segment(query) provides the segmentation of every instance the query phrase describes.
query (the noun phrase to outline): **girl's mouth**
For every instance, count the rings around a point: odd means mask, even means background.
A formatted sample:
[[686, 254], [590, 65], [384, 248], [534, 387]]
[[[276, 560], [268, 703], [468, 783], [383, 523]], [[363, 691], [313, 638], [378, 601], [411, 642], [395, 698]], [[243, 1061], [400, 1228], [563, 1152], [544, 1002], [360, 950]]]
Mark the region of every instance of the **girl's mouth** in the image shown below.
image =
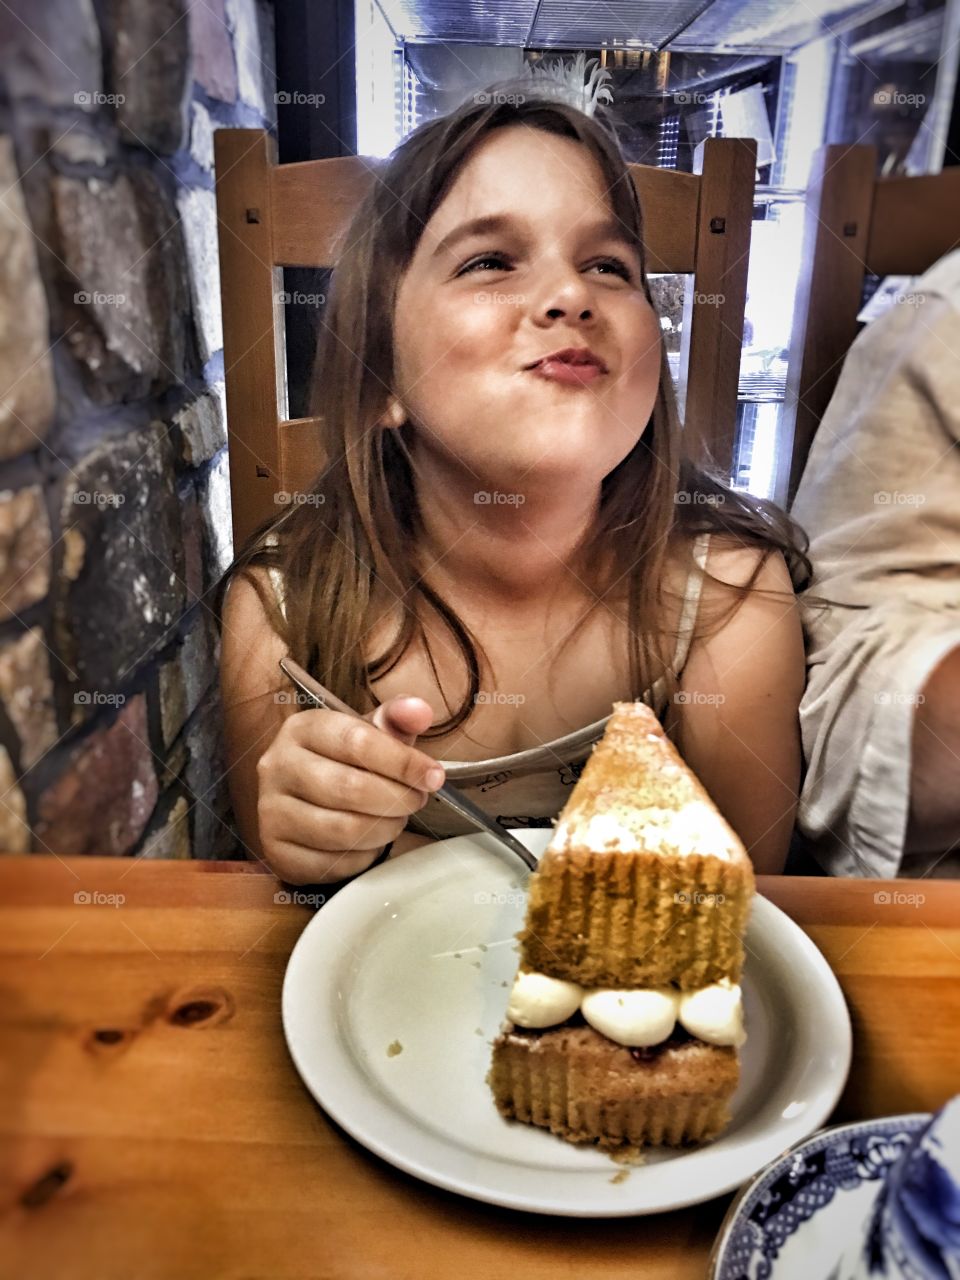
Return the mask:
[[533, 367], [530, 372], [543, 378], [563, 384], [585, 386], [603, 375], [603, 371], [597, 364], [591, 363], [576, 364], [561, 360], [545, 360]]

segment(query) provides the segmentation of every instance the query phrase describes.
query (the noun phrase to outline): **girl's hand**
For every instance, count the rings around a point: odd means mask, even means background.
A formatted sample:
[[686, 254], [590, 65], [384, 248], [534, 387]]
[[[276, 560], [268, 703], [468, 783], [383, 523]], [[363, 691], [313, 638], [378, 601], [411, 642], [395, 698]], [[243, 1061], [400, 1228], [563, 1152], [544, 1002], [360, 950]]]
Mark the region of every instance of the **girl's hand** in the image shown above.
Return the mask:
[[[432, 708], [420, 697], [395, 696], [361, 719], [327, 709], [311, 709], [288, 716], [258, 763], [258, 823], [263, 856], [274, 873], [294, 884], [338, 882], [366, 870], [403, 829], [410, 815], [421, 808], [444, 780], [442, 765], [412, 745], [432, 722]], [[435, 780], [427, 780], [430, 770], [438, 771]]]

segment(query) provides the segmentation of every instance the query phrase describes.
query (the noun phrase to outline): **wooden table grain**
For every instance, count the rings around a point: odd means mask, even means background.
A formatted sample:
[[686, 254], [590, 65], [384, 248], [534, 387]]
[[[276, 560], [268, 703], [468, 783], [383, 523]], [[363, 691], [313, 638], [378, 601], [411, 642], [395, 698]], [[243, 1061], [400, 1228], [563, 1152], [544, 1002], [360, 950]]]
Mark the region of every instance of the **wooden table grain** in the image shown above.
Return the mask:
[[[478, 1203], [415, 1180], [370, 1154], [323, 1115], [299, 1080], [285, 1049], [280, 1020], [281, 984], [288, 956], [311, 911], [276, 899], [277, 881], [247, 864], [47, 857], [0, 857], [0, 1138], [1, 1150], [0, 1278], [14, 1280], [234, 1280], [305, 1278], [328, 1280], [594, 1280], [702, 1280], [711, 1243], [730, 1198], [663, 1215], [598, 1221], [531, 1215]], [[885, 882], [760, 878], [759, 889], [798, 922], [822, 950], [839, 978], [853, 1017], [855, 1053], [851, 1075], [835, 1120], [934, 1109], [960, 1088], [960, 882]]]

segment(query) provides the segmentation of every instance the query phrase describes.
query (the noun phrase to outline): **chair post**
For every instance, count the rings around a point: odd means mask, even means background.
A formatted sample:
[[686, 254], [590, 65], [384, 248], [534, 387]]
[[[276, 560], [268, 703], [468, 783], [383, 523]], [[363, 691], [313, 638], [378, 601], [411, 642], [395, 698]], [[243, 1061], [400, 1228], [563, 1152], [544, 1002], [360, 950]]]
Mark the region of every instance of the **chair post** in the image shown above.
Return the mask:
[[834, 144], [822, 148], [815, 154], [806, 198], [803, 245], [792, 329], [784, 406], [782, 416], [776, 498], [792, 505], [815, 433], [837, 383], [843, 360], [856, 335], [857, 315], [860, 309], [875, 182], [876, 152], [873, 146]]
[[700, 175], [695, 266], [692, 291], [686, 291], [681, 358], [681, 402], [687, 453], [694, 460], [733, 472], [738, 389], [755, 181], [757, 144], [752, 138], [706, 139], [695, 151], [694, 171]]
[[222, 129], [214, 133], [225, 376], [234, 543], [237, 549], [260, 521], [276, 511], [275, 494], [280, 484], [279, 421], [285, 414], [285, 370], [283, 344], [282, 270], [274, 266], [270, 179], [276, 160], [276, 143], [272, 136], [263, 129]]

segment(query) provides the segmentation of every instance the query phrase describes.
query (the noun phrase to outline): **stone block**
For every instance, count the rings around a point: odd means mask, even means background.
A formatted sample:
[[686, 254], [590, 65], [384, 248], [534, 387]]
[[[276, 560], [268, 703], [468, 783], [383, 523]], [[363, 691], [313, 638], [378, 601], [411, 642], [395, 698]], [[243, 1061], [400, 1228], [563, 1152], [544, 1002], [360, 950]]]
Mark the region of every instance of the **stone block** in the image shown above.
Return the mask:
[[183, 796], [179, 796], [174, 803], [161, 826], [155, 831], [148, 833], [138, 856], [149, 859], [190, 859], [191, 852], [188, 815], [190, 810], [188, 800]]
[[175, 424], [179, 427], [181, 439], [181, 456], [188, 466], [196, 467], [213, 458], [226, 445], [227, 440], [223, 409], [222, 384], [219, 384], [221, 391], [214, 389], [200, 396], [176, 415]]
[[27, 808], [25, 798], [18, 784], [8, 752], [0, 746], [0, 813], [0, 855], [30, 852], [31, 834], [27, 819]]
[[139, 840], [154, 809], [159, 793], [152, 752], [149, 747], [145, 697], [141, 693], [125, 702], [112, 726], [95, 730], [74, 750], [62, 775], [39, 797], [34, 847], [66, 856], [82, 854], [120, 856], [131, 852]]
[[185, 773], [187, 785], [194, 798], [192, 809], [192, 845], [194, 858], [215, 858], [235, 851], [235, 837], [229, 823], [230, 805], [223, 740], [222, 711], [218, 687], [214, 685], [185, 731], [189, 758]]
[[0, 5], [0, 47], [3, 51], [3, 70], [6, 90], [11, 99], [32, 99], [46, 103], [50, 108], [67, 107], [92, 112], [102, 109], [96, 98], [102, 93], [102, 55], [99, 29], [92, 0], [10, 0]]
[[46, 296], [39, 274], [35, 244], [19, 178], [11, 138], [0, 135], [0, 389], [0, 462], [37, 448], [47, 435], [56, 409], [56, 391], [52, 360], [49, 349], [49, 318]]
[[218, 638], [214, 622], [208, 610], [202, 605], [174, 657], [163, 664], [160, 670], [158, 687], [164, 747], [168, 748], [200, 703], [217, 676]]
[[79, 179], [56, 174], [52, 181], [53, 205], [60, 246], [59, 255], [70, 273], [61, 280], [60, 289], [68, 344], [84, 370], [87, 394], [100, 405], [157, 394], [184, 377], [188, 350], [183, 319], [189, 296], [182, 243], [175, 227], [176, 215], [154, 174], [142, 168], [109, 181], [99, 178]]
[[138, 145], [159, 156], [171, 155], [183, 146], [186, 123], [186, 103], [190, 86], [189, 65], [189, 29], [187, 0], [152, 0], [147, 5], [140, 0], [112, 0], [110, 7], [112, 90], [118, 97], [116, 115], [121, 134], [128, 142]]
[[48, 651], [41, 627], [32, 627], [17, 639], [0, 648], [0, 697], [10, 721], [16, 730], [20, 740], [20, 766], [24, 771], [34, 765], [57, 740], [57, 726], [48, 658]]
[[228, 452], [224, 450], [210, 467], [198, 488], [198, 500], [204, 532], [204, 591], [208, 589], [220, 579], [233, 558], [232, 512], [231, 505]]
[[233, 30], [233, 43], [237, 66], [237, 78], [240, 98], [258, 111], [270, 123], [277, 117], [274, 97], [276, 86], [273, 12], [266, 6], [257, 4], [257, 0], [226, 0], [227, 19]]
[[194, 79], [211, 98], [233, 104], [237, 96], [237, 71], [224, 8], [224, 0], [192, 0], [189, 19]]
[[8, 619], [44, 597], [49, 589], [51, 533], [40, 485], [32, 485], [15, 492], [7, 490], [0, 493], [0, 620]]
[[201, 359], [204, 365], [223, 345], [216, 204], [214, 193], [208, 190], [184, 188], [178, 193], [177, 204], [181, 220], [189, 272], [190, 288]]
[[146, 430], [106, 441], [75, 466], [63, 494], [61, 524], [71, 537], [70, 573], [62, 571], [54, 587], [57, 646], [68, 665], [77, 672], [78, 689], [93, 696], [117, 690], [155, 649], [170, 641], [185, 606], [184, 557], [178, 501], [174, 484], [174, 446], [165, 425], [159, 421]]
[[214, 153], [213, 134], [215, 130], [214, 123], [209, 113], [201, 103], [193, 100], [191, 107], [190, 154], [201, 169], [209, 173], [214, 169]]

